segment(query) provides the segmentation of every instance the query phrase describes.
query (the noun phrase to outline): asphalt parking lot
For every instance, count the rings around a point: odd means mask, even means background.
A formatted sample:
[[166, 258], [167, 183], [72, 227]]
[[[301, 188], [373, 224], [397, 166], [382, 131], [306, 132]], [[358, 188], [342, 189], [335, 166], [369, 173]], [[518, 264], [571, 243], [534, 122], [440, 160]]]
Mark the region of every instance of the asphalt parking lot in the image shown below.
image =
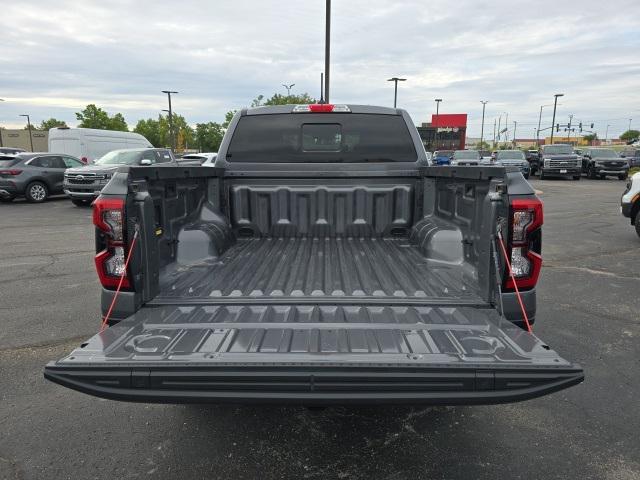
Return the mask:
[[98, 295], [99, 285], [93, 269], [93, 230], [90, 210], [74, 207], [67, 199], [55, 199], [39, 206], [20, 202], [0, 205], [0, 479], [239, 478], [383, 478], [394, 479], [417, 478], [540, 478], [640, 479], [640, 385], [640, 240], [618, 209], [624, 182], [583, 180], [579, 182], [558, 180], [532, 181], [545, 203], [544, 253], [545, 265], [539, 287], [536, 333], [566, 357], [583, 365], [587, 378], [582, 385], [542, 398], [518, 404], [481, 407], [420, 408], [330, 408], [316, 412], [303, 408], [186, 406], [129, 404], [96, 399], [44, 381], [41, 370], [46, 362], [60, 357], [96, 331], [99, 325]]

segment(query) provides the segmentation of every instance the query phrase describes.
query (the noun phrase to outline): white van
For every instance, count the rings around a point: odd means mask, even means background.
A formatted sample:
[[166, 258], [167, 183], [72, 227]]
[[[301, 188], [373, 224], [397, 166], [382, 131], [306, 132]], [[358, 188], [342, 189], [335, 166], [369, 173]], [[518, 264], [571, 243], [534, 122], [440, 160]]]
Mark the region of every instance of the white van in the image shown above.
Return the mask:
[[137, 133], [129, 132], [94, 129], [80, 128], [57, 127], [49, 129], [48, 148], [49, 152], [72, 155], [80, 159], [85, 163], [91, 163], [111, 151], [121, 149], [154, 147], [145, 137]]

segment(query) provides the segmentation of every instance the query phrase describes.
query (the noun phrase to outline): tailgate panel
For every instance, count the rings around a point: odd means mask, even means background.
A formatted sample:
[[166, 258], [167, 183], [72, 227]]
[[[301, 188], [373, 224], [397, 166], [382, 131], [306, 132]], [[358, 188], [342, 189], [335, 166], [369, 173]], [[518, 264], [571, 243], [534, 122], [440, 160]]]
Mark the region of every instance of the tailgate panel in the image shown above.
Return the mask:
[[165, 402], [202, 401], [332, 403], [406, 402], [417, 403], [493, 403], [531, 398], [581, 382], [582, 370], [561, 358], [536, 337], [502, 320], [495, 310], [464, 307], [278, 306], [270, 305], [222, 306], [163, 306], [143, 309], [127, 320], [98, 334], [68, 356], [46, 367], [45, 376], [50, 380], [87, 393], [114, 399]]

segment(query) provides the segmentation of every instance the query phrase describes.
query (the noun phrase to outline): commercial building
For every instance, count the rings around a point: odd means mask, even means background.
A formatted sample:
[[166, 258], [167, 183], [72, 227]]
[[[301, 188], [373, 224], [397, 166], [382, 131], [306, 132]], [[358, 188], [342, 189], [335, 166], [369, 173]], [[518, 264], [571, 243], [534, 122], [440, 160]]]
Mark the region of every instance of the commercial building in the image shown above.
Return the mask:
[[[20, 148], [31, 152], [31, 143], [29, 137], [29, 131], [25, 129], [6, 129], [0, 128], [0, 146], [16, 148]], [[32, 128], [31, 132], [33, 144], [33, 151], [40, 152], [44, 152], [48, 151], [48, 131], [34, 130]]]
[[426, 150], [430, 151], [439, 150], [453, 150], [465, 148], [465, 143], [467, 124], [467, 114], [440, 114], [438, 115], [432, 115], [431, 122], [424, 123], [417, 128]]

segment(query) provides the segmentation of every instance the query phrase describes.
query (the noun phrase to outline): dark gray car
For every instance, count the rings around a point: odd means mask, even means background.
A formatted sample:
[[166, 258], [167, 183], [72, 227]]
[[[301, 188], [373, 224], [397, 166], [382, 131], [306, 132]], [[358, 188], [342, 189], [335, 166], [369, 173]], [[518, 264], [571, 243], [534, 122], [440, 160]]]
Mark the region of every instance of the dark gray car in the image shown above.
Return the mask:
[[124, 165], [134, 165], [147, 166], [156, 165], [177, 166], [176, 161], [171, 151], [167, 149], [155, 148], [143, 148], [141, 149], [124, 149], [111, 151], [100, 158], [94, 164], [68, 170], [64, 176], [64, 191], [76, 206], [88, 205], [99, 195], [102, 189], [110, 180], [114, 172]]
[[583, 152], [582, 161], [582, 172], [592, 179], [600, 178], [603, 179], [607, 176], [615, 176], [622, 180], [626, 180], [628, 175], [629, 168], [629, 164], [628, 160], [619, 156], [614, 150], [605, 148], [588, 148]]
[[68, 168], [79, 167], [83, 165], [79, 159], [68, 155], [48, 153], [22, 153], [15, 155], [0, 155], [0, 201], [7, 202], [23, 195], [28, 201], [36, 203], [43, 202], [51, 195], [62, 194], [64, 173]]

